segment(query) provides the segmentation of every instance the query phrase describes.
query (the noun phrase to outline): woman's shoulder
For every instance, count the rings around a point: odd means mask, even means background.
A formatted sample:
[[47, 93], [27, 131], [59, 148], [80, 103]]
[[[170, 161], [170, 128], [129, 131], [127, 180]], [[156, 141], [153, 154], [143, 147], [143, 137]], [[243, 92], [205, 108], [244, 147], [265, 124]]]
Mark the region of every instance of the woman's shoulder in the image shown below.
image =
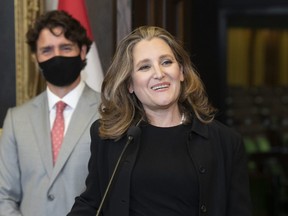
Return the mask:
[[199, 119], [195, 118], [194, 118], [192, 122], [192, 130], [193, 130], [197, 131], [205, 136], [208, 136], [209, 133], [212, 134], [210, 133], [215, 134], [213, 133], [229, 135], [239, 137], [240, 135], [236, 130], [228, 126], [216, 119], [208, 123], [201, 122]]
[[239, 133], [234, 129], [230, 127], [222, 122], [218, 120], [214, 119], [211, 123], [211, 128], [213, 128], [217, 130], [230, 133], [235, 135], [238, 134], [239, 136]]
[[110, 138], [105, 139], [100, 137], [99, 134], [99, 129], [101, 125], [101, 120], [99, 119], [96, 120], [91, 124], [90, 131], [92, 141], [93, 140], [97, 140], [101, 142], [99, 143], [119, 143], [123, 142], [124, 139], [125, 141], [125, 136], [124, 136], [120, 138], [115, 140], [116, 139], [108, 139]]
[[238, 147], [243, 145], [243, 138], [241, 134], [239, 132], [232, 128], [217, 120], [213, 120], [209, 125], [210, 134], [216, 139], [217, 137], [217, 139], [221, 145], [233, 147], [232, 146], [236, 147], [237, 145]]
[[91, 128], [96, 129], [97, 127], [97, 130], [100, 126], [100, 119], [95, 120], [92, 124], [91, 127]]
[[100, 122], [98, 118], [97, 120], [95, 120], [92, 124], [90, 128], [90, 134], [92, 139], [97, 139], [95, 138], [99, 137], [99, 132]]
[[234, 129], [215, 119], [209, 123], [204, 123], [196, 119], [193, 119], [194, 123], [192, 125], [192, 130], [193, 130], [200, 134], [208, 139], [215, 141], [213, 142], [226, 143], [238, 143], [242, 141], [242, 136], [239, 132]]

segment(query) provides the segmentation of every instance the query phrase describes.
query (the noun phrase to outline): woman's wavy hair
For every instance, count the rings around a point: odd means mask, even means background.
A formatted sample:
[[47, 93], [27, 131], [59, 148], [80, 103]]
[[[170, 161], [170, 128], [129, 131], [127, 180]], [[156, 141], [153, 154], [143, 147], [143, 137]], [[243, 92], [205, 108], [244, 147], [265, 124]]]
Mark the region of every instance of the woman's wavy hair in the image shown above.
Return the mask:
[[103, 80], [101, 93], [102, 97], [102, 101], [99, 110], [101, 116], [99, 132], [100, 137], [104, 139], [118, 139], [122, 137], [131, 125], [136, 124], [141, 120], [149, 121], [146, 115], [142, 105], [134, 93], [129, 93], [128, 88], [131, 82], [131, 74], [133, 70], [133, 59], [132, 52], [135, 45], [142, 40], [150, 40], [154, 38], [159, 38], [165, 41], [171, 49], [179, 65], [183, 68], [184, 80], [181, 84], [181, 90], [178, 103], [179, 105], [180, 111], [184, 113], [186, 118], [186, 123], [191, 122], [192, 116], [196, 116], [202, 123], [210, 123], [214, 118], [216, 110], [209, 102], [204, 86], [196, 70], [194, 69], [189, 56], [182, 46], [180, 42], [175, 39], [172, 35], [163, 28], [152, 26], [141, 26], [130, 33], [120, 42], [117, 48], [111, 64]]
[[[56, 36], [60, 36], [53, 31], [57, 27], [61, 27], [63, 30], [60, 35], [63, 33], [65, 38], [77, 44], [80, 49], [85, 44], [87, 48], [87, 53], [89, 52], [92, 42], [88, 36], [85, 28], [81, 24], [78, 20], [74, 19], [71, 15], [64, 11], [53, 10], [39, 16], [37, 19], [29, 29], [26, 34], [26, 41], [29, 46], [32, 53], [35, 53], [37, 49], [37, 41], [42, 30], [46, 28], [50, 30], [50, 32]], [[86, 64], [86, 58], [83, 64], [84, 68]]]

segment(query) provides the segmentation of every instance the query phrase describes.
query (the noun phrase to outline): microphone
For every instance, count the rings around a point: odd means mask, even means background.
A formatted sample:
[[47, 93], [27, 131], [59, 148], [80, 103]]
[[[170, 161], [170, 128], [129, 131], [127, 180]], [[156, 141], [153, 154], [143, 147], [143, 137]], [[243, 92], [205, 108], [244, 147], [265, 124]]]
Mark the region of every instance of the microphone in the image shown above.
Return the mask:
[[127, 143], [129, 144], [135, 137], [140, 136], [141, 132], [141, 129], [137, 126], [132, 126], [128, 129], [127, 133], [128, 139]]
[[132, 141], [134, 139], [141, 134], [141, 130], [138, 126], [138, 123], [136, 126], [132, 126], [128, 129], [127, 134], [128, 139], [118, 159], [111, 176], [107, 186], [104, 194], [102, 198], [96, 214], [96, 216], [99, 216], [102, 209], [108, 193], [109, 193], [111, 186], [115, 178], [115, 176], [117, 172], [121, 161], [123, 156], [126, 151], [127, 148]]

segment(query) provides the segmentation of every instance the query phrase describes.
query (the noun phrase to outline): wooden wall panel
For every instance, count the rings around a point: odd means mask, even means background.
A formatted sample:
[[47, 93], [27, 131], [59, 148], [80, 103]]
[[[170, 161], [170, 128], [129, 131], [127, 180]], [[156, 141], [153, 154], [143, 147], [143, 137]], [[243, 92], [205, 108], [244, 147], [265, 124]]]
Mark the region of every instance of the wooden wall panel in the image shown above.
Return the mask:
[[189, 33], [191, 29], [190, 21], [190, 17], [189, 9], [191, 4], [189, 0], [148, 0], [142, 1], [132, 0], [132, 28], [134, 28], [143, 25], [153, 25], [165, 28], [172, 34], [181, 40], [187, 42], [186, 44], [191, 44], [187, 41], [189, 41]]
[[[218, 21], [218, 1], [212, 0], [148, 0], [142, 1], [132, 0], [132, 24], [133, 28], [143, 25], [154, 25], [162, 27], [168, 30], [171, 34], [175, 36], [183, 42], [184, 47], [190, 55], [193, 63], [196, 67], [206, 87], [208, 95], [213, 105], [221, 110], [221, 116], [224, 112], [226, 84], [226, 80], [224, 71], [220, 72], [219, 66], [220, 56], [219, 58]], [[222, 120], [222, 116], [217, 119]]]

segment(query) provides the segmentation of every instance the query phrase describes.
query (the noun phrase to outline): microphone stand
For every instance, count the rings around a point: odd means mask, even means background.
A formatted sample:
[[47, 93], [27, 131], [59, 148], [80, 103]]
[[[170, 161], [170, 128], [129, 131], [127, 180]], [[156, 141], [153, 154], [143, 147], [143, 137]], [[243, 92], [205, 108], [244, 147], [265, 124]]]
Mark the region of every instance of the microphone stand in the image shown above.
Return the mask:
[[131, 132], [128, 131], [128, 134], [131, 134], [128, 137], [128, 139], [118, 159], [111, 176], [109, 182], [107, 186], [104, 194], [101, 201], [97, 211], [96, 216], [99, 216], [101, 211], [103, 207], [103, 205], [106, 199], [106, 197], [110, 189], [112, 183], [115, 177], [115, 175], [118, 169], [120, 162], [122, 159], [123, 155], [126, 150], [128, 146], [134, 138], [133, 135], [135, 135], [137, 132], [135, 128], [138, 128], [140, 130], [138, 127], [135, 126], [129, 129], [131, 129]]

